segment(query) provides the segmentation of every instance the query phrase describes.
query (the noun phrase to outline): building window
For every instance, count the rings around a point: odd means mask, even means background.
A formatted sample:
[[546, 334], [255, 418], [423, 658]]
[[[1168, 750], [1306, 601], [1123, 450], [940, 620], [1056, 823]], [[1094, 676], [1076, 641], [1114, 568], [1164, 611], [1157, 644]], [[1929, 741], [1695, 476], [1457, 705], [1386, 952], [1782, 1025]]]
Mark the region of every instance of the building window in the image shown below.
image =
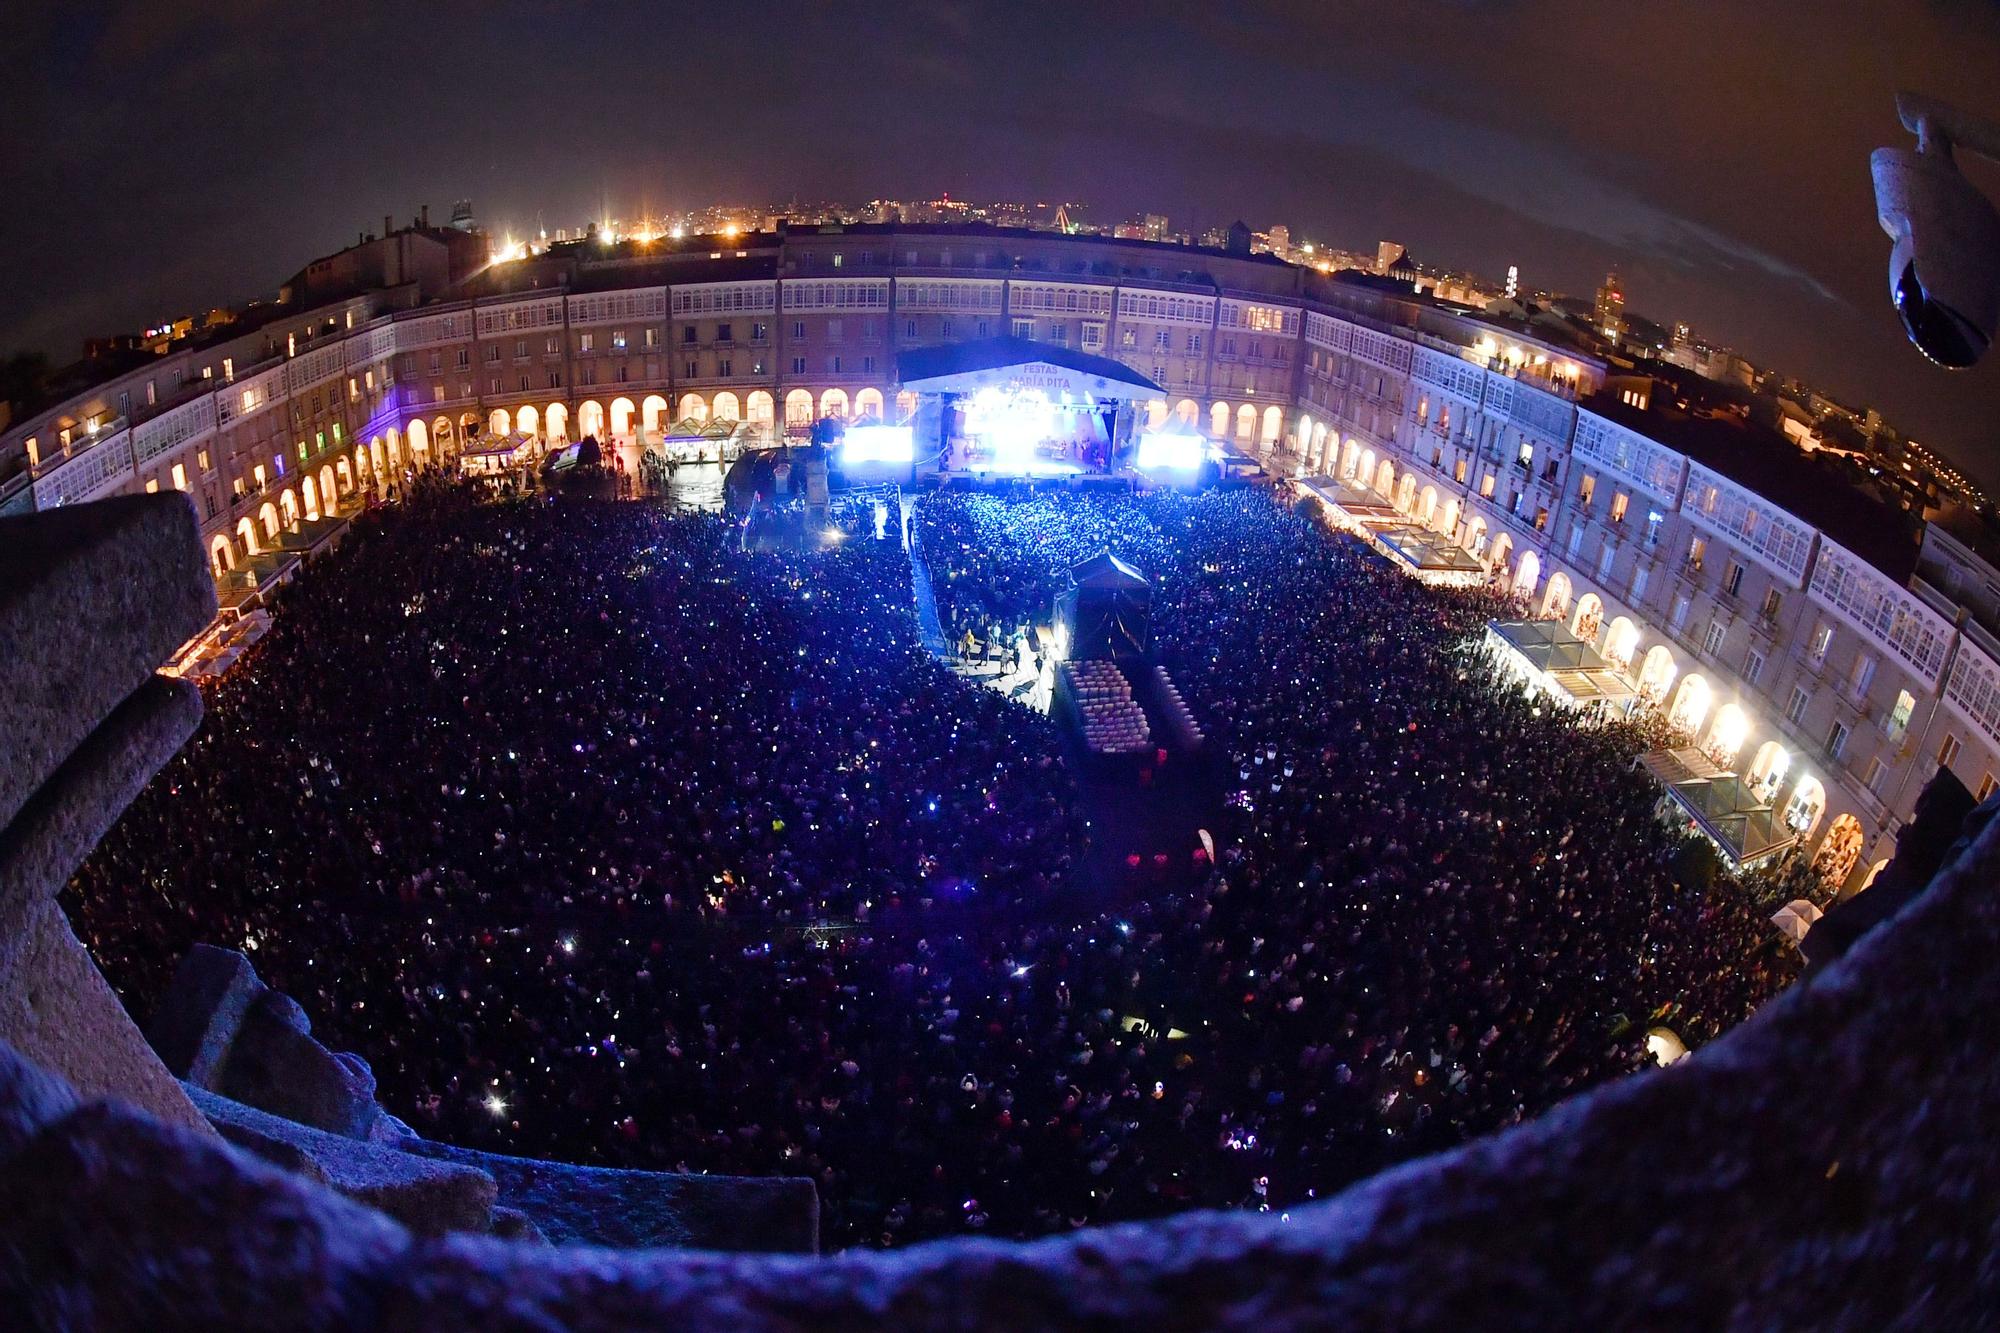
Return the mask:
[[1780, 591], [1774, 587], [1767, 590], [1760, 611], [1761, 618], [1767, 622], [1775, 623], [1782, 603], [1782, 597]]
[[579, 351], [587, 353], [594, 351], [594, 334], [586, 332], [579, 335], [578, 346]]
[[684, 325], [682, 341], [684, 346], [691, 346], [696, 344], [698, 340], [697, 328], [693, 325]]
[[1863, 652], [1858, 654], [1850, 670], [1848, 684], [1850, 695], [1857, 700], [1864, 698], [1876, 670], [1877, 662], [1873, 655]]
[[1763, 654], [1755, 650], [1750, 650], [1746, 656], [1742, 674], [1746, 684], [1755, 687], [1759, 681], [1766, 664], [1766, 659]]
[[644, 331], [644, 347], [649, 348], [655, 348], [658, 344], [658, 328], [648, 326]]
[[792, 361], [792, 374], [797, 375], [802, 375], [805, 373], [806, 363], [805, 358], [801, 357], [795, 357]]
[[1629, 505], [1629, 494], [1621, 490], [1614, 493], [1609, 515], [1609, 521], [1615, 524], [1622, 523], [1626, 516]]
[[1849, 734], [1847, 727], [1837, 719], [1830, 727], [1825, 746], [1827, 754], [1834, 759], [1840, 759]]
[[1885, 722], [1885, 730], [1891, 739], [1900, 739], [1907, 731], [1914, 708], [1914, 697], [1907, 689], [1899, 692], [1894, 706]]
[[1684, 629], [1691, 605], [1691, 600], [1685, 596], [1677, 596], [1673, 603], [1671, 617], [1671, 626], [1676, 632]]
[[1832, 628], [1823, 622], [1817, 625], [1809, 642], [1808, 653], [1813, 664], [1817, 666], [1824, 663], [1831, 644]]
[[1741, 564], [1731, 560], [1726, 567], [1723, 584], [1723, 589], [1729, 596], [1737, 596], [1740, 592], [1745, 570]]
[[1711, 621], [1705, 633], [1703, 645], [1704, 651], [1711, 657], [1719, 657], [1726, 635], [1726, 627], [1722, 622]]
[[487, 345], [485, 360], [490, 364], [497, 364], [501, 358], [501, 348], [497, 343]]
[[1940, 745], [1937, 755], [1937, 762], [1940, 767], [1949, 767], [1956, 759], [1960, 751], [1960, 741], [1954, 734], [1947, 732]]
[[699, 369], [697, 360], [690, 359], [685, 362], [684, 378], [692, 379], [699, 378]]
[[801, 341], [806, 338], [806, 326], [804, 321], [794, 321], [792, 328], [792, 339]]
[[1810, 694], [1801, 686], [1795, 685], [1792, 690], [1784, 713], [1789, 721], [1796, 724], [1802, 722], [1810, 700]]
[[1033, 318], [1019, 318], [1012, 321], [1012, 332], [1014, 337], [1022, 339], [1033, 339], [1035, 332], [1035, 327]]
[[724, 357], [718, 361], [718, 376], [724, 378], [730, 378], [733, 374], [732, 358]]
[[733, 343], [733, 324], [723, 323], [717, 326], [716, 338], [719, 343]]
[[1982, 803], [1987, 800], [2000, 785], [2000, 779], [1996, 779], [1995, 775], [1989, 771], [1984, 774], [1975, 795], [1977, 801]]

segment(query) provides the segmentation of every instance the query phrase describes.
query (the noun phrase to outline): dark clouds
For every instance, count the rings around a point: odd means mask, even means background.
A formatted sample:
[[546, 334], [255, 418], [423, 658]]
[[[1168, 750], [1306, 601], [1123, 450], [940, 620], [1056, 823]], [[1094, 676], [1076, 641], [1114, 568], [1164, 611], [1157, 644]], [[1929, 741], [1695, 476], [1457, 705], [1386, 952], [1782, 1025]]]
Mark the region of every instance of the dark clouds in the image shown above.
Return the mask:
[[302, 261], [396, 215], [470, 196], [483, 219], [519, 227], [708, 201], [927, 193], [1089, 200], [1104, 214], [1151, 208], [1207, 224], [1239, 216], [1351, 247], [1394, 236], [1426, 259], [1497, 274], [1516, 262], [1532, 285], [1586, 292], [1616, 262], [1636, 309], [1697, 327], [1848, 399], [1875, 405], [1913, 434], [2000, 481], [2000, 366], [1946, 377], [1905, 347], [1886, 299], [1886, 243], [1875, 226], [1865, 155], [1898, 137], [1891, 93], [1910, 85], [2000, 117], [2000, 7], [1987, 3], [1605, 5], [1574, 0], [1408, 4], [790, 4], [755, 7], [619, 3], [233, 4], [43, 5], [10, 22], [10, 80], [0, 86], [0, 162], [13, 196], [0, 275], [0, 343], [69, 351], [80, 336], [270, 289]]

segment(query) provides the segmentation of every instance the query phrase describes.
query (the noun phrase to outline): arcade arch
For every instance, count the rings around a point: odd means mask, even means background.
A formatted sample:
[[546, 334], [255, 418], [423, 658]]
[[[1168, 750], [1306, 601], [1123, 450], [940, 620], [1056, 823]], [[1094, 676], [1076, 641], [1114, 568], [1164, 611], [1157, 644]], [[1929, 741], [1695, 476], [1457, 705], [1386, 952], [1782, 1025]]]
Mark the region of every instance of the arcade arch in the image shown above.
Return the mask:
[[1537, 552], [1531, 550], [1521, 553], [1512, 585], [1514, 594], [1525, 599], [1531, 598], [1540, 580], [1539, 556]]
[[1603, 602], [1596, 593], [1586, 593], [1576, 602], [1575, 615], [1571, 625], [1572, 631], [1579, 639], [1595, 644], [1603, 619]]
[[1785, 807], [1783, 820], [1804, 839], [1809, 839], [1824, 813], [1826, 802], [1824, 786], [1810, 774], [1801, 777]]
[[1669, 714], [1669, 720], [1676, 727], [1691, 734], [1697, 734], [1708, 715], [1713, 699], [1713, 689], [1701, 674], [1690, 674], [1683, 679], [1675, 695], [1674, 702]]
[[1748, 736], [1750, 723], [1747, 713], [1737, 704], [1732, 702], [1717, 710], [1703, 749], [1716, 763], [1726, 769], [1733, 766]]
[[1860, 821], [1851, 813], [1843, 813], [1833, 821], [1815, 859], [1815, 866], [1828, 886], [1838, 889], [1848, 879], [1861, 854], [1864, 834]]
[[1550, 576], [1542, 603], [1540, 618], [1559, 621], [1567, 621], [1569, 614], [1572, 587], [1566, 572], [1558, 571]]
[[1769, 801], [1782, 784], [1790, 765], [1791, 756], [1779, 741], [1767, 741], [1758, 748], [1746, 775], [1751, 789], [1765, 801]]

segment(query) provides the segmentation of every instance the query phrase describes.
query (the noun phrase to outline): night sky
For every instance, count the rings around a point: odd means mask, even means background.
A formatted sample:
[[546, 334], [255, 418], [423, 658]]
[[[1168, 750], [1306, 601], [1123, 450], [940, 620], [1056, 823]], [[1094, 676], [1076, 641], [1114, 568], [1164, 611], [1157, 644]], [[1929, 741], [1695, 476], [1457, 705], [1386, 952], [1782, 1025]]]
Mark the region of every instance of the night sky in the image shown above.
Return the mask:
[[[306, 260], [430, 203], [435, 222], [462, 196], [497, 229], [723, 203], [890, 196], [1085, 200], [1097, 220], [1156, 210], [1197, 229], [1237, 218], [1349, 249], [1399, 239], [1421, 260], [1498, 276], [1517, 263], [1528, 286], [1585, 294], [1617, 263], [1633, 310], [1696, 330], [1886, 417], [1984, 478], [2000, 484], [2000, 354], [1966, 375], [1934, 370], [1906, 345], [1886, 296], [1887, 241], [1875, 224], [1867, 152], [1907, 140], [1893, 116], [1892, 91], [1910, 85], [2000, 119], [2000, 5], [1993, 0], [1621, 5], [1533, 0], [1395, 4], [967, 4], [266, 3], [10, 4], [0, 105], [0, 175], [10, 190], [0, 272], [0, 352], [31, 347], [67, 362], [82, 338], [268, 292]], [[1975, 167], [1973, 179], [2000, 197], [2000, 171]]]

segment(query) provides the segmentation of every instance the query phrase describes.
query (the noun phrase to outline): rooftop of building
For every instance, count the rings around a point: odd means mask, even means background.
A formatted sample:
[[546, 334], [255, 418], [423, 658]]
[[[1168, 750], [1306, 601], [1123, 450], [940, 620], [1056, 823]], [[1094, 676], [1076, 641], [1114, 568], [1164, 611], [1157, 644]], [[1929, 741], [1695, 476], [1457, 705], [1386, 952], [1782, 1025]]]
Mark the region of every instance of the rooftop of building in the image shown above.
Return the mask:
[[1633, 407], [1609, 389], [1584, 398], [1580, 406], [1664, 445], [1738, 483], [1810, 525], [1902, 585], [1916, 571], [1920, 524], [1910, 513], [1882, 499], [1866, 482], [1866, 474], [1845, 459], [1806, 453], [1784, 437], [1709, 399], [1674, 399], [1671, 387], [1647, 408]]
[[1928, 521], [1931, 527], [1942, 531], [1994, 569], [2000, 572], [2000, 520], [1992, 511], [1961, 503], [1947, 503], [1930, 514]]

